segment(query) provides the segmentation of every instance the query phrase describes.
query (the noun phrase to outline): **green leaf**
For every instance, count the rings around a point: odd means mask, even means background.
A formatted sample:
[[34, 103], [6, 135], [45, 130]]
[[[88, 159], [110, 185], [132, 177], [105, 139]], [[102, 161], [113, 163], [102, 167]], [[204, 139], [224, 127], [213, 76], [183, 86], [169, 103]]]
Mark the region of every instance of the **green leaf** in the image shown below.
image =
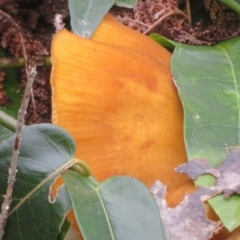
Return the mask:
[[113, 177], [108, 179], [98, 186], [96, 186], [87, 178], [71, 171], [67, 171], [62, 174], [68, 189], [77, 221], [81, 229], [84, 239], [89, 240], [103, 239], [106, 240], [131, 240], [135, 239], [140, 240], [163, 240], [164, 236], [157, 205], [148, 189], [140, 182], [130, 177]]
[[240, 15], [240, 0], [217, 0], [220, 2], [224, 4], [230, 8], [238, 14]]
[[70, 223], [66, 218], [61, 227], [61, 231], [58, 236], [56, 240], [67, 240], [67, 237], [66, 237], [68, 233], [68, 231], [72, 228], [70, 227]]
[[209, 200], [209, 203], [213, 206], [216, 213], [220, 216], [224, 226], [227, 226], [228, 230], [231, 231], [238, 227], [240, 222], [240, 205], [239, 201], [240, 201], [239, 195], [233, 195], [229, 198], [225, 199], [222, 194], [217, 196]]
[[15, 133], [11, 131], [5, 127], [0, 124], [0, 144], [4, 141], [10, 137]]
[[[24, 239], [31, 239], [38, 240], [42, 239], [53, 240], [57, 239], [58, 233], [66, 212], [71, 206], [68, 194], [65, 187], [59, 189], [59, 193], [54, 204], [49, 202], [49, 189], [56, 177], [60, 175], [63, 170], [71, 163], [75, 149], [75, 143], [69, 134], [59, 127], [49, 124], [39, 124], [23, 128], [20, 151], [18, 162], [18, 170], [14, 187], [13, 198], [10, 211], [10, 215], [7, 222], [4, 238], [8, 240]], [[7, 184], [8, 170], [12, 153], [13, 136], [0, 145], [0, 194], [2, 197], [5, 193]]]
[[[213, 166], [218, 166], [227, 154], [228, 148], [240, 146], [240, 72], [239, 68], [240, 64], [240, 37], [221, 43], [213, 47], [200, 47], [184, 45], [178, 45], [175, 49], [172, 59], [172, 72], [180, 94], [184, 109], [184, 117], [185, 141], [189, 160], [196, 158], [202, 158], [207, 160]], [[226, 226], [230, 231], [240, 225], [240, 210], [236, 213], [233, 209], [228, 207], [231, 204], [235, 205], [237, 209], [240, 209], [240, 196], [236, 197], [230, 197], [227, 202], [222, 199], [220, 204], [214, 197], [211, 201], [211, 204]], [[203, 176], [204, 181], [211, 179], [207, 176]], [[201, 178], [197, 183], [201, 185]]]
[[89, 38], [91, 37], [95, 30], [101, 22], [103, 18], [105, 15], [113, 5], [115, 1], [116, 0], [80, 0], [82, 1], [76, 0], [69, 0], [69, 8], [71, 19], [71, 26], [74, 33], [82, 37]]
[[74, 33], [82, 37], [87, 38], [91, 38], [91, 37], [101, 22], [103, 18], [109, 10], [114, 4], [122, 7], [131, 8], [135, 5], [136, 1], [137, 0], [100, 0], [102, 1], [96, 0], [70, 0], [68, 1], [71, 20], [71, 26]]
[[78, 240], [79, 238], [79, 233], [76, 231], [78, 230], [76, 230], [72, 227], [71, 226], [68, 230], [68, 231], [64, 237], [65, 238], [59, 239], [56, 240]]
[[[3, 89], [6, 93], [9, 98], [10, 98], [11, 102], [7, 107], [0, 106], [0, 110], [4, 111], [6, 113], [11, 116], [15, 118], [17, 118], [18, 109], [19, 109], [21, 101], [21, 94], [19, 91], [19, 82], [17, 76], [15, 72], [12, 68], [5, 68], [4, 71], [5, 71], [5, 75]], [[0, 57], [5, 57], [6, 55], [2, 49], [0, 47]]]
[[153, 39], [153, 40], [157, 42], [162, 46], [170, 50], [173, 50], [179, 43], [175, 41], [168, 39], [165, 37], [155, 33], [153, 33], [148, 36]]
[[132, 8], [134, 8], [132, 7], [136, 4], [136, 0], [115, 0], [115, 5], [120, 6], [118, 7]]

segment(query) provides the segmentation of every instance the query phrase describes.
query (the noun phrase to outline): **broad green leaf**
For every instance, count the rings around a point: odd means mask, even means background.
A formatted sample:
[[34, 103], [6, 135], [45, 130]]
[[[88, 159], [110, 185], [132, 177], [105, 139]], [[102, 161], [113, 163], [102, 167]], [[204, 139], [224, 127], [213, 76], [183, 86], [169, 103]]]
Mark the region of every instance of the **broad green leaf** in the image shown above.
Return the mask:
[[73, 30], [74, 33], [82, 37], [86, 38], [90, 38], [102, 20], [105, 15], [113, 5], [115, 1], [116, 0], [80, 0], [82, 1], [76, 0], [69, 0], [69, 8], [71, 19], [71, 26]]
[[[18, 162], [18, 170], [14, 187], [13, 199], [10, 211], [10, 215], [8, 219], [4, 239], [10, 240], [23, 239], [21, 240], [32, 239], [36, 240], [44, 239], [53, 240], [57, 239], [58, 234], [66, 212], [71, 206], [68, 194], [65, 187], [59, 189], [59, 193], [54, 203], [49, 203], [49, 189], [56, 177], [60, 175], [63, 170], [71, 163], [75, 149], [75, 143], [69, 134], [59, 127], [49, 124], [39, 124], [23, 128], [22, 135], [21, 144]], [[5, 193], [7, 184], [8, 171], [12, 152], [13, 136], [0, 145], [0, 194], [2, 197]]]
[[95, 186], [88, 178], [76, 173], [72, 171], [65, 171], [63, 177], [66, 183], [69, 192], [76, 218], [81, 229], [84, 239], [89, 240], [103, 239], [106, 240], [147, 240], [163, 240], [164, 236], [157, 205], [148, 189], [140, 182], [130, 177], [113, 177], [108, 179], [98, 186]]
[[90, 38], [101, 22], [103, 18], [112, 6], [115, 4], [122, 7], [131, 8], [135, 5], [136, 1], [137, 0], [100, 0], [102, 1], [96, 0], [69, 0], [68, 2], [71, 19], [71, 26], [74, 33], [82, 37], [86, 38]]
[[0, 124], [0, 144], [14, 134], [15, 133], [11, 131], [5, 127]]
[[220, 2], [224, 4], [240, 15], [240, 0], [217, 0]]
[[[19, 91], [19, 81], [15, 72], [12, 68], [5, 68], [4, 71], [5, 71], [5, 75], [3, 89], [7, 94], [11, 101], [11, 103], [7, 106], [6, 107], [0, 106], [0, 110], [4, 111], [6, 113], [15, 118], [17, 117], [18, 110], [20, 106], [21, 100], [21, 94]], [[2, 49], [0, 49], [0, 57], [5, 57], [6, 55]]]
[[[225, 158], [229, 148], [240, 146], [240, 51], [240, 38], [236, 38], [211, 47], [200, 47], [184, 45], [178, 45], [175, 49], [172, 59], [172, 72], [183, 104], [184, 110], [185, 141], [189, 160], [196, 158], [201, 158], [205, 159], [213, 166], [219, 165]], [[221, 200], [221, 204], [215, 202], [214, 197], [210, 202], [228, 229], [232, 230], [240, 225], [240, 210], [236, 213], [233, 209], [228, 207], [232, 204], [236, 206], [236, 209], [240, 209], [240, 197], [230, 197], [227, 201]], [[204, 181], [210, 177], [204, 176]], [[199, 185], [202, 182], [200, 178]]]
[[136, 3], [136, 0], [115, 0], [115, 5], [122, 7], [128, 8], [132, 8]]

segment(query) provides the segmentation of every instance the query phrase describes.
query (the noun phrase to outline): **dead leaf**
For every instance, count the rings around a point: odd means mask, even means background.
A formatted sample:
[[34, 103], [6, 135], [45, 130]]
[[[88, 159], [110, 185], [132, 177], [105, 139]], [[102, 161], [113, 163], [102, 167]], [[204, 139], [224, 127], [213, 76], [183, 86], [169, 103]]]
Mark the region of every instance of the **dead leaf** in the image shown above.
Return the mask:
[[206, 215], [206, 211], [203, 205], [203, 200], [216, 194], [214, 190], [206, 188], [198, 188], [196, 192], [185, 196], [184, 200], [175, 208], [168, 208], [165, 198], [166, 192], [166, 187], [159, 181], [157, 181], [152, 188], [152, 192], [156, 201], [158, 205], [160, 214], [162, 219], [166, 240], [191, 240], [207, 240], [211, 238], [214, 234], [221, 230], [222, 226], [221, 221], [215, 222], [207, 219]]
[[216, 179], [216, 184], [210, 189], [216, 190], [220, 193], [224, 193], [224, 197], [229, 197], [231, 194], [236, 193], [240, 194], [240, 152], [239, 148], [230, 149], [225, 161], [218, 167], [214, 168], [209, 165], [204, 159], [194, 159], [187, 163], [181, 165], [175, 170], [180, 173], [184, 173], [190, 177], [191, 179], [196, 180], [200, 176], [205, 174], [209, 174], [213, 175]]
[[[188, 175], [191, 179], [195, 180], [199, 177], [205, 174], [210, 174], [216, 178], [215, 185], [208, 188], [198, 187], [196, 191], [190, 194], [186, 195], [183, 201], [179, 205], [174, 208], [168, 208], [165, 198], [166, 192], [166, 187], [158, 181], [155, 184], [152, 189], [154, 197], [158, 205], [164, 227], [165, 235], [167, 240], [184, 240], [188, 239], [195, 240], [207, 240], [222, 229], [222, 224], [220, 221], [216, 222], [209, 220], [207, 217], [206, 211], [203, 203], [212, 197], [222, 193], [226, 197], [227, 197], [234, 193], [240, 194], [240, 148], [230, 148], [227, 156], [224, 162], [218, 167], [213, 168], [203, 159], [194, 159], [187, 163], [180, 165], [175, 171]], [[238, 237], [237, 234], [231, 237]]]

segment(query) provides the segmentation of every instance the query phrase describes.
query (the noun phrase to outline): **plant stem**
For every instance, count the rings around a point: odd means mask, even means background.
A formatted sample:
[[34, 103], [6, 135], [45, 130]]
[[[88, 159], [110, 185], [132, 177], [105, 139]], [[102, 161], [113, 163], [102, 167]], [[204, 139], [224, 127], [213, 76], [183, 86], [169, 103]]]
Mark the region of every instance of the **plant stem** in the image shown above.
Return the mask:
[[84, 161], [77, 159], [75, 159], [75, 163], [74, 164], [70, 169], [76, 172], [80, 173], [80, 174], [85, 176], [88, 177], [88, 178], [94, 186], [94, 187], [98, 187], [100, 184], [92, 175], [91, 169], [90, 168]]
[[158, 19], [155, 23], [148, 27], [148, 29], [142, 33], [145, 35], [149, 34], [149, 32], [150, 32], [158, 25], [164, 20], [170, 16], [173, 15], [181, 15], [185, 17], [189, 22], [190, 23], [191, 21], [185, 13], [176, 8], [173, 10], [172, 10]]
[[75, 162], [72, 168], [74, 169], [74, 167], [79, 167], [80, 169], [78, 170], [80, 170], [79, 172], [76, 168], [76, 172], [78, 172], [86, 176], [91, 176], [92, 174], [90, 167], [83, 161], [78, 159], [75, 159]]
[[[0, 68], [17, 67], [21, 67], [25, 66], [25, 62], [24, 58], [5, 57], [1, 57], [0, 60]], [[48, 56], [44, 58], [43, 62], [43, 66], [48, 67], [52, 66], [51, 65], [51, 58], [52, 57]]]
[[23, 99], [18, 113], [16, 129], [13, 144], [13, 149], [11, 158], [10, 167], [8, 171], [8, 178], [6, 194], [3, 197], [3, 202], [1, 207], [0, 222], [0, 240], [2, 240], [4, 233], [5, 227], [7, 220], [12, 200], [12, 195], [14, 186], [16, 179], [17, 170], [18, 156], [20, 147], [21, 139], [21, 134], [24, 123], [25, 116], [31, 94], [32, 84], [37, 75], [36, 66], [29, 66], [27, 60], [28, 58], [26, 53], [26, 49], [24, 43], [24, 39], [21, 33], [21, 30], [18, 24], [7, 14], [1, 10], [0, 11], [1, 17], [5, 17], [17, 30], [19, 34], [21, 44], [25, 61], [25, 68], [27, 79], [26, 87], [24, 93]]
[[99, 187], [100, 183], [92, 176], [89, 176], [88, 178], [95, 187]]
[[7, 128], [8, 129], [14, 132], [16, 131], [17, 122], [16, 119], [15, 119], [7, 114], [0, 110], [0, 124]]
[[7, 190], [5, 196], [4, 194], [4, 199], [2, 205], [0, 221], [0, 240], [3, 238], [5, 226], [7, 219], [9, 210], [11, 205], [13, 189], [16, 178], [17, 168], [18, 156], [20, 147], [21, 135], [22, 130], [24, 123], [24, 119], [28, 105], [30, 97], [30, 95], [32, 84], [37, 74], [36, 69], [31, 67], [27, 73], [27, 77], [28, 79], [21, 106], [18, 113], [17, 123], [16, 128], [13, 146], [13, 150], [11, 160], [9, 171], [8, 182]]
[[240, 3], [236, 2], [238, 1], [228, 0], [220, 0], [218, 1], [224, 4], [230, 8], [238, 14], [240, 15]]

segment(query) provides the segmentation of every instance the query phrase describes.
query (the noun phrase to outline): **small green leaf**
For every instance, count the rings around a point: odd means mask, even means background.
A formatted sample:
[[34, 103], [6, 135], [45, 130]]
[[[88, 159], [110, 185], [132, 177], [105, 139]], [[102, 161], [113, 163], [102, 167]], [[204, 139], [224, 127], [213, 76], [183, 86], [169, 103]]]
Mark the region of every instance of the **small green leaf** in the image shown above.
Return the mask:
[[[36, 240], [45, 239], [57, 239], [58, 233], [66, 212], [71, 206], [68, 194], [65, 187], [60, 188], [56, 201], [53, 204], [49, 202], [49, 189], [56, 177], [60, 175], [63, 170], [71, 163], [75, 149], [75, 143], [69, 134], [59, 127], [49, 124], [39, 124], [23, 128], [22, 135], [21, 144], [18, 162], [18, 170], [14, 187], [13, 198], [10, 211], [10, 215], [8, 219], [5, 231], [4, 239], [9, 240], [24, 239], [32, 239]], [[3, 196], [6, 190], [9, 166], [12, 153], [13, 137], [0, 144], [0, 195]]]
[[70, 231], [71, 228], [70, 223], [66, 218], [61, 227], [61, 231], [58, 236], [56, 240], [67, 240], [67, 236], [69, 231]]
[[120, 6], [118, 7], [133, 8], [136, 3], [136, 0], [115, 0], [115, 5]]
[[217, 0], [220, 2], [224, 4], [230, 8], [238, 14], [240, 15], [240, 0]]
[[162, 46], [171, 50], [172, 50], [179, 44], [181, 44], [177, 42], [166, 38], [165, 37], [155, 33], [153, 33], [148, 36], [153, 39], [153, 40], [157, 42]]
[[240, 202], [239, 195], [234, 195], [229, 198], [225, 199], [222, 194], [217, 196], [209, 200], [209, 202], [213, 207], [214, 205], [214, 209], [217, 214], [217, 215], [221, 216], [221, 219], [225, 227], [226, 225], [229, 231], [233, 231], [235, 228], [239, 226], [240, 220], [240, 207], [239, 200]]
[[[181, 97], [184, 109], [184, 117], [185, 141], [189, 160], [196, 158], [202, 158], [206, 160], [213, 166], [218, 166], [222, 160], [226, 158], [228, 148], [236, 147], [240, 147], [240, 71], [238, 66], [240, 66], [240, 37], [219, 44], [213, 47], [202, 47], [183, 45], [178, 45], [175, 49], [172, 59], [172, 72]], [[235, 216], [240, 216], [240, 210], [236, 214], [235, 210], [240, 208], [240, 196], [235, 197], [230, 197], [227, 202], [222, 199], [213, 198], [210, 202], [216, 212], [229, 230], [232, 230], [240, 225], [240, 218]], [[204, 180], [209, 179], [209, 176], [203, 176]], [[236, 209], [228, 207], [231, 203]], [[198, 183], [201, 184], [201, 177]]]
[[69, 8], [71, 19], [71, 26], [73, 30], [74, 33], [82, 37], [89, 38], [91, 37], [95, 30], [101, 22], [103, 18], [105, 15], [113, 5], [115, 1], [116, 0], [80, 0], [82, 1], [76, 0], [69, 0]]
[[164, 236], [157, 205], [148, 189], [140, 182], [130, 177], [113, 177], [106, 180], [100, 185], [96, 187], [88, 178], [71, 171], [65, 171], [63, 177], [67, 185], [77, 221], [81, 229], [84, 239], [89, 240], [103, 239], [106, 240], [131, 240], [135, 239], [140, 240], [164, 240]]

